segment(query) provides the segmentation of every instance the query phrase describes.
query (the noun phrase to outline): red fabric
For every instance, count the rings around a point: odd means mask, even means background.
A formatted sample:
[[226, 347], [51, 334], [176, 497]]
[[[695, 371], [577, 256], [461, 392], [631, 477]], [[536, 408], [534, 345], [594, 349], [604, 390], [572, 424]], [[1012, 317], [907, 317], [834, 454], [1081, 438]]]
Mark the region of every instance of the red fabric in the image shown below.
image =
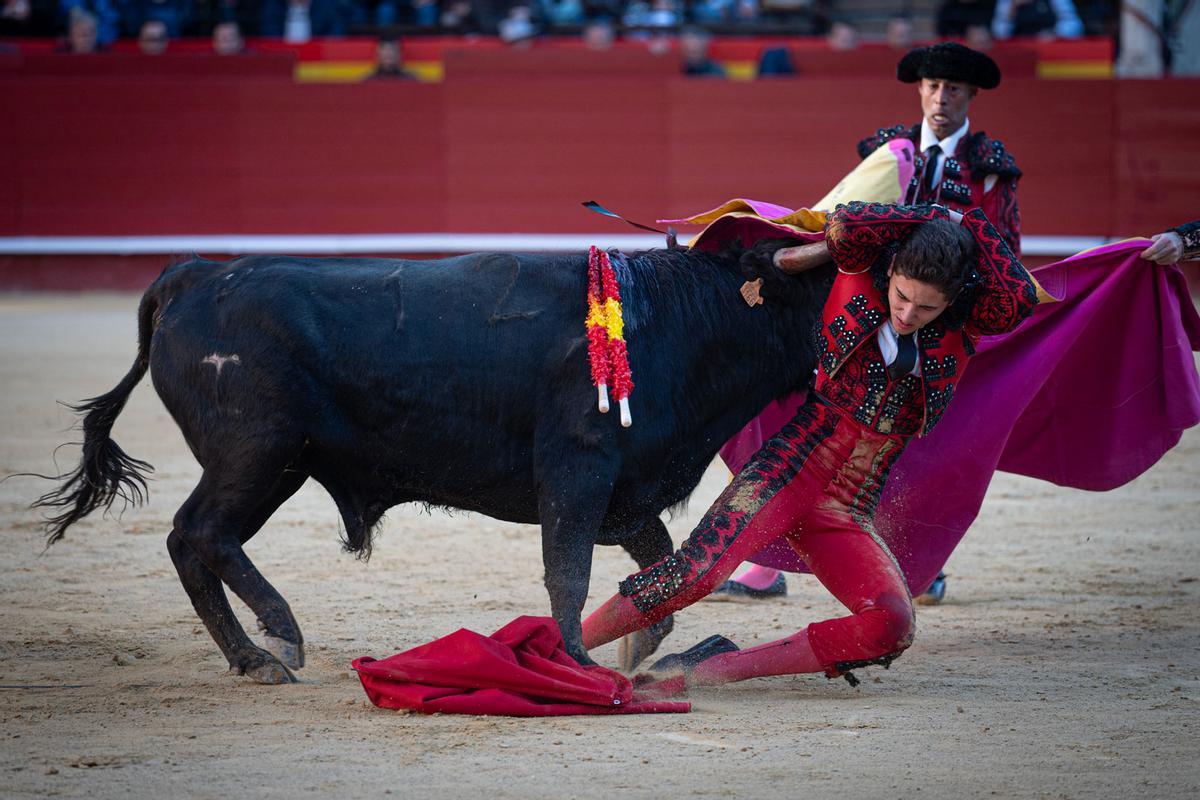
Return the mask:
[[581, 667], [566, 653], [558, 627], [550, 617], [521, 616], [488, 637], [465, 629], [382, 660], [362, 656], [352, 663], [371, 702], [382, 708], [409, 709], [425, 713], [450, 713], [515, 716], [540, 716], [666, 712], [685, 713], [691, 710], [688, 702], [659, 702], [652, 691], [643, 696], [624, 675], [601, 666]]

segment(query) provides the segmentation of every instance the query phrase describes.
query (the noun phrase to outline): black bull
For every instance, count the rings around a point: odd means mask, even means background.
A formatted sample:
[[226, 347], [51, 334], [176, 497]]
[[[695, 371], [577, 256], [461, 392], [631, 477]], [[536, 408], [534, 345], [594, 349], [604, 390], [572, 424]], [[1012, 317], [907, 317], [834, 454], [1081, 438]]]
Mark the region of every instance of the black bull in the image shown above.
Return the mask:
[[[46, 524], [53, 543], [79, 518], [120, 498], [141, 502], [148, 465], [127, 455], [109, 438], [112, 424], [146, 371], [204, 471], [201, 480], [175, 516], [167, 547], [191, 603], [235, 671], [263, 682], [286, 682], [303, 662], [303, 637], [288, 605], [248, 558], [242, 546], [311, 476], [331, 494], [344, 521], [346, 550], [369, 556], [373, 530], [389, 507], [414, 501], [474, 511], [520, 523], [541, 523], [546, 587], [569, 653], [586, 664], [580, 625], [595, 544], [622, 545], [642, 568], [671, 553], [672, 543], [659, 514], [688, 497], [721, 445], [769, 401], [804, 384], [814, 367], [814, 326], [830, 276], [826, 269], [796, 279], [776, 271], [763, 255], [649, 251], [618, 262], [630, 362], [636, 386], [631, 398], [632, 428], [620, 428], [616, 413], [599, 414], [590, 377], [585, 332], [587, 261], [585, 255], [478, 254], [433, 261], [243, 257], [223, 264], [193, 258], [171, 266], [148, 288], [138, 310], [139, 342], [136, 363], [115, 389], [80, 405], [85, 436], [81, 465], [37, 504], [57, 511]], [[266, 631], [266, 650], [253, 645], [230, 608], [222, 583], [248, 605]], [[767, 304], [750, 309], [738, 294], [745, 273], [764, 276]]]

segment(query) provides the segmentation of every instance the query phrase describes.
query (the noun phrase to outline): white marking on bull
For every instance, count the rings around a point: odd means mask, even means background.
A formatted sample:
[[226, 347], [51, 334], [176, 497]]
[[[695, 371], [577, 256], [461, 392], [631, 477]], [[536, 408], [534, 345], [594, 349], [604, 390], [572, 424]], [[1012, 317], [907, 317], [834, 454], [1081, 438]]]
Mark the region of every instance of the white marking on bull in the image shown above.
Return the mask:
[[201, 364], [213, 364], [216, 368], [216, 375], [219, 379], [223, 366], [227, 363], [232, 363], [239, 366], [241, 362], [239, 355], [235, 354], [227, 356], [214, 353], [207, 356], [201, 360]]

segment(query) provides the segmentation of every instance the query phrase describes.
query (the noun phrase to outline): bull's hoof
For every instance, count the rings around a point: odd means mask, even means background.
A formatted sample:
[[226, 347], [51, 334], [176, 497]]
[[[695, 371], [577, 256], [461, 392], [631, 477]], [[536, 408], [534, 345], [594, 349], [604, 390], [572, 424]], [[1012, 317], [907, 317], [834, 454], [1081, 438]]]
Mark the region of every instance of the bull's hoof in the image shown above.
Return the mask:
[[619, 643], [618, 652], [618, 661], [619, 669], [626, 673], [632, 673], [639, 664], [655, 652], [662, 642], [673, 629], [673, 616], [668, 616], [662, 620], [634, 633], [624, 636]]
[[287, 669], [296, 670], [302, 668], [305, 663], [304, 648], [302, 643], [292, 642], [269, 634], [264, 636], [264, 648], [278, 659]]
[[586, 650], [582, 648], [575, 649], [568, 647], [567, 652], [580, 666], [597, 666], [597, 664], [590, 656]]
[[274, 685], [296, 683], [297, 679], [287, 667], [265, 650], [255, 648], [256, 652], [244, 658], [239, 664], [231, 666], [231, 671], [235, 674], [244, 675], [261, 684]]

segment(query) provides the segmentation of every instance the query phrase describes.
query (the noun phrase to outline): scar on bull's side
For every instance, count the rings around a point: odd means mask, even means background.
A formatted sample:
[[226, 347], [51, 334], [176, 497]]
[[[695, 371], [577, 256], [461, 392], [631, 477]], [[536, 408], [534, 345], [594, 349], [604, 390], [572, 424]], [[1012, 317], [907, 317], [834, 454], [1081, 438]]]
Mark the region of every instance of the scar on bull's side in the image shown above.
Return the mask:
[[240, 355], [234, 354], [227, 356], [214, 353], [205, 357], [201, 360], [201, 364], [211, 364], [215, 366], [216, 370], [216, 377], [219, 378], [224, 365], [230, 363], [237, 365], [241, 364]]
[[[501, 311], [517, 283], [521, 269], [519, 260], [509, 255], [497, 256], [506, 260], [510, 270], [510, 277], [507, 285], [499, 297], [491, 315], [488, 319], [488, 324], [493, 325], [500, 322], [514, 320], [527, 320], [535, 318], [540, 314], [540, 310], [522, 311], [516, 311], [504, 313]], [[497, 259], [488, 259], [492, 261]]]

